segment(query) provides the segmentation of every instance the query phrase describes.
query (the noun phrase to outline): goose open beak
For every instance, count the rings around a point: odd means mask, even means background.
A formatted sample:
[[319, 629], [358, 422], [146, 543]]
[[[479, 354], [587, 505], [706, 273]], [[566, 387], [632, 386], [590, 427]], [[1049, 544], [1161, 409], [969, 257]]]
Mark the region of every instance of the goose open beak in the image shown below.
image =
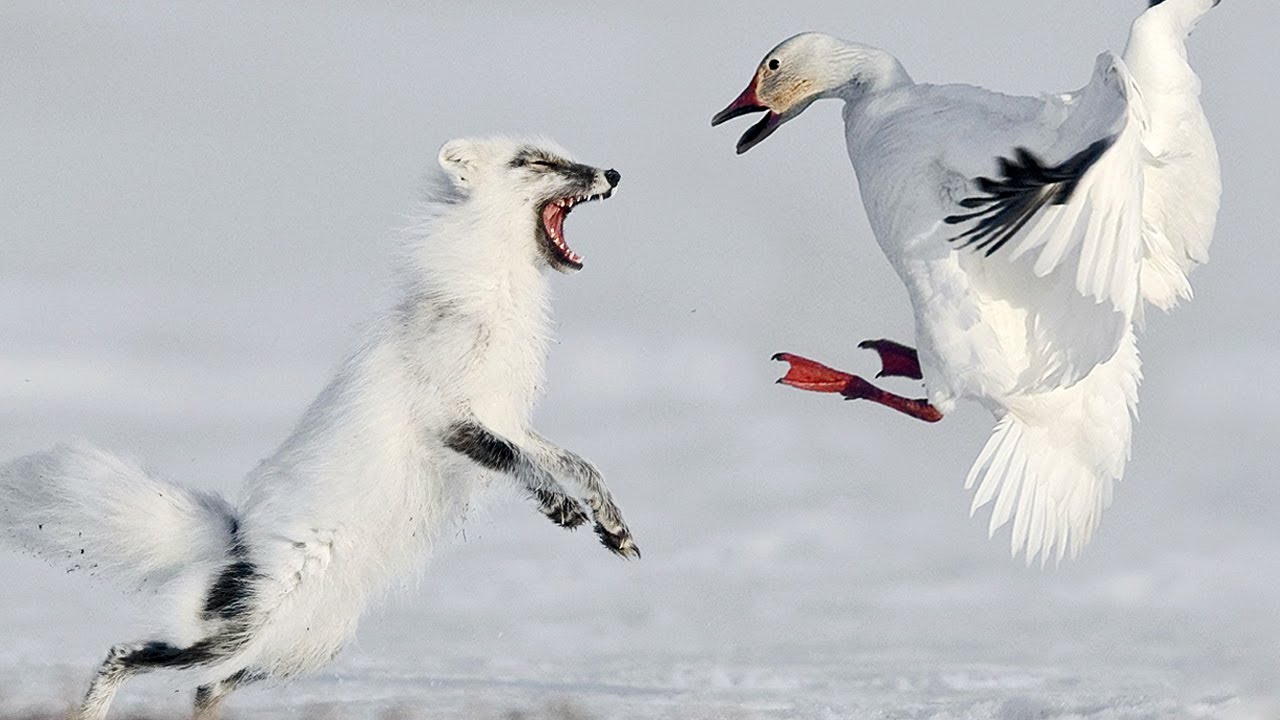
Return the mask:
[[765, 116], [745, 132], [737, 143], [736, 152], [742, 154], [762, 141], [771, 134], [784, 122], [784, 118], [760, 103], [757, 94], [757, 80], [753, 79], [749, 86], [732, 102], [713, 117], [711, 123], [713, 127], [731, 119], [755, 112], [765, 112]]
[[711, 123], [713, 127], [731, 119], [747, 114], [769, 110], [765, 106], [761, 105], [756, 94], [757, 81], [753, 79], [749, 86], [732, 102], [713, 117]]

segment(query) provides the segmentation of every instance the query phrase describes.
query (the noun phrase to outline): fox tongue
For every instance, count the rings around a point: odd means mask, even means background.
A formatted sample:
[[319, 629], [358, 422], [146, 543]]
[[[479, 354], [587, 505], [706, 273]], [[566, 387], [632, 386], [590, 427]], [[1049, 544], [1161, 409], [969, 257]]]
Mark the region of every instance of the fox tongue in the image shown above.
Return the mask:
[[563, 208], [553, 203], [549, 203], [543, 208], [542, 217], [546, 231], [553, 239], [563, 243], [563, 225], [566, 214]]
[[566, 261], [576, 264], [581, 263], [582, 258], [571, 250], [564, 239], [563, 223], [571, 207], [563, 206], [553, 202], [547, 204], [542, 211], [542, 219], [544, 228], [556, 249]]

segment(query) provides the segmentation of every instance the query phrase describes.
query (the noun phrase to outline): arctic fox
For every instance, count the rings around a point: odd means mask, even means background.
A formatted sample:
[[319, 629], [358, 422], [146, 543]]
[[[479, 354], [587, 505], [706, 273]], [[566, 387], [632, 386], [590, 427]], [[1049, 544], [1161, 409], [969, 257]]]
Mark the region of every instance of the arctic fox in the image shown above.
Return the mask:
[[153, 669], [190, 670], [197, 718], [213, 718], [224, 695], [245, 682], [289, 676], [321, 667], [345, 646], [370, 598], [414, 569], [441, 530], [460, 520], [472, 496], [498, 477], [518, 484], [552, 522], [571, 529], [591, 519], [603, 545], [623, 558], [641, 555], [600, 473], [591, 463], [538, 435], [530, 426], [530, 412], [541, 389], [548, 331], [546, 267], [572, 274], [583, 261], [564, 241], [563, 220], [578, 203], [610, 197], [621, 175], [574, 162], [563, 150], [545, 142], [494, 138], [453, 140], [442, 147], [438, 159], [447, 176], [411, 234], [414, 245], [399, 304], [375, 325], [303, 416], [292, 435], [249, 474], [239, 503], [149, 474], [138, 465], [84, 443], [67, 444], [0, 466], [0, 539], [59, 564], [111, 576], [133, 586], [164, 587], [185, 615], [166, 637], [116, 645], [100, 667], [77, 714], [78, 720], [102, 719], [123, 680]]

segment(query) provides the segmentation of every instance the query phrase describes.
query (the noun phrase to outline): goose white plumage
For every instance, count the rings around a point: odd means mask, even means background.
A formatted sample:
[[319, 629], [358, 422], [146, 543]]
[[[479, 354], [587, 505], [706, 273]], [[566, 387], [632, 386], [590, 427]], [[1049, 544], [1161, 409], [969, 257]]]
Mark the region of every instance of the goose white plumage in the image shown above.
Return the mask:
[[995, 414], [998, 423], [965, 481], [974, 494], [972, 511], [993, 502], [990, 533], [1012, 520], [1011, 551], [1031, 561], [1076, 556], [1091, 537], [1128, 460], [1141, 369], [1135, 338], [1147, 302], [1166, 311], [1191, 295], [1188, 273], [1206, 260], [1221, 193], [1216, 147], [1198, 98], [1201, 83], [1187, 62], [1185, 38], [1217, 0], [1153, 0], [1133, 24], [1124, 56], [1102, 53], [1089, 83], [1079, 91], [1036, 98], [1010, 96], [971, 86], [915, 84], [897, 59], [881, 50], [812, 32], [789, 38], [764, 57], [746, 91], [713, 119], [713, 125], [750, 112], [766, 113], [738, 142], [738, 153], [747, 151], [820, 98], [843, 99], [847, 146], [874, 235], [908, 290], [915, 317], [917, 350], [883, 340], [861, 344], [880, 353], [885, 375], [924, 379], [927, 398], [907, 399], [797, 355], [778, 355], [791, 364], [783, 384], [873, 401], [930, 422], [940, 420], [962, 398], [978, 400]]

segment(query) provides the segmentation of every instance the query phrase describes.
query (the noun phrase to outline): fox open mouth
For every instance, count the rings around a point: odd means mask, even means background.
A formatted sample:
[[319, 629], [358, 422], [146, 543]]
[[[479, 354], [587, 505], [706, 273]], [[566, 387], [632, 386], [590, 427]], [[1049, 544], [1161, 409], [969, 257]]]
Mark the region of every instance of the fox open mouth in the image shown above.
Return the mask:
[[544, 239], [549, 258], [553, 264], [576, 271], [583, 268], [582, 257], [571, 249], [564, 238], [564, 223], [567, 216], [576, 205], [587, 202], [609, 198], [613, 194], [611, 190], [600, 194], [564, 197], [551, 200], [544, 204], [541, 210], [542, 227], [545, 235]]

